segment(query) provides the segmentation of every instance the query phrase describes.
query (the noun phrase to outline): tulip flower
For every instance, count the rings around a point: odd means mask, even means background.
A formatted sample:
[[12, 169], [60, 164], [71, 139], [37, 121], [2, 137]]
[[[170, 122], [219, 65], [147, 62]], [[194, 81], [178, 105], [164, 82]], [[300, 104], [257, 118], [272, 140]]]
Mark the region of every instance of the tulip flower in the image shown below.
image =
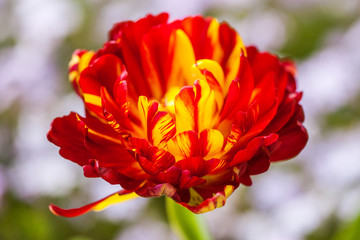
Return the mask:
[[256, 47], [250, 46], [245, 47], [238, 33], [225, 22], [220, 23], [216, 18], [196, 16], [169, 22], [166, 12], [155, 16], [149, 15], [135, 22], [131, 21], [117, 23], [110, 31], [108, 40], [99, 51], [75, 50], [69, 65], [69, 79], [85, 106], [85, 117], [73, 112], [66, 116], [55, 119], [48, 134], [49, 141], [60, 147], [61, 156], [82, 166], [85, 178], [101, 178], [110, 184], [119, 185], [119, 191], [91, 204], [76, 209], [63, 209], [51, 204], [50, 209], [55, 214], [68, 217], [78, 216], [92, 210], [100, 210], [112, 204], [138, 197], [156, 197], [165, 196], [195, 213], [204, 213], [223, 206], [228, 198], [240, 184], [248, 186], [252, 184], [251, 176], [267, 171], [271, 163], [295, 157], [306, 145], [308, 134], [302, 124], [304, 120], [303, 108], [299, 104], [303, 93], [297, 91], [295, 77], [296, 71], [293, 63], [266, 52], [260, 52]]

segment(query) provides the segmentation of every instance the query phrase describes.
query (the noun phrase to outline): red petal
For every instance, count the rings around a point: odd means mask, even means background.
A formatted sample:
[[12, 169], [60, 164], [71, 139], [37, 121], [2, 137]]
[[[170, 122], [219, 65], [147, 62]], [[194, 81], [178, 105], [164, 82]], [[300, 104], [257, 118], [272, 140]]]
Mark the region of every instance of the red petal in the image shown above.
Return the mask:
[[271, 151], [271, 161], [279, 161], [288, 159], [294, 157], [300, 153], [300, 152], [305, 146], [308, 140], [308, 135], [306, 129], [302, 126], [303, 116], [303, 112], [301, 106], [297, 104], [297, 108], [296, 112], [290, 121], [277, 133], [279, 136], [278, 142], [282, 143], [279, 148], [278, 146], [275, 150]]
[[104, 118], [105, 118], [108, 124], [108, 125], [112, 127], [114, 131], [121, 135], [124, 139], [131, 135], [130, 134], [129, 131], [133, 130], [132, 125], [131, 127], [128, 117], [129, 103], [126, 98], [125, 100], [121, 105], [114, 102], [114, 101], [108, 92], [105, 87], [101, 87], [101, 96], [103, 111]]
[[68, 217], [76, 217], [86, 213], [92, 210], [98, 211], [103, 209], [110, 205], [128, 200], [138, 196], [136, 194], [130, 191], [124, 190], [123, 190], [116, 193], [110, 195], [104, 198], [92, 203], [79, 208], [69, 209], [63, 209], [56, 206], [52, 204], [49, 207], [50, 211], [54, 214], [59, 216]]
[[174, 29], [171, 25], [164, 25], [151, 29], [144, 37], [140, 47], [142, 68], [146, 77], [146, 83], [151, 90], [151, 93], [154, 98], [160, 100], [168, 89], [174, 86], [182, 86], [194, 83], [194, 81], [191, 69], [195, 62], [195, 58], [191, 42], [183, 31]]
[[106, 88], [108, 92], [112, 93], [116, 81], [121, 74], [122, 68], [122, 64], [119, 58], [113, 55], [105, 55], [95, 60], [93, 64], [82, 72], [79, 82], [80, 87], [83, 93], [84, 102], [87, 110], [95, 116], [101, 119], [104, 119], [102, 106], [101, 99], [101, 95], [100, 90], [102, 86]]
[[133, 33], [135, 39], [134, 40], [140, 38], [138, 37], [142, 35], [155, 26], [161, 24], [166, 23], [169, 17], [167, 13], [162, 13], [156, 16], [150, 14], [148, 15], [144, 18], [142, 18], [136, 22], [131, 21], [123, 22], [118, 23], [113, 26], [109, 33], [109, 39], [112, 40], [117, 40], [122, 37], [124, 31], [126, 32], [130, 30], [127, 28], [133, 28], [132, 35]]
[[269, 73], [269, 72], [273, 72], [278, 73], [279, 69], [279, 61], [277, 57], [266, 52], [264, 53], [259, 53], [257, 49], [254, 47], [247, 47], [247, 53], [248, 53], [247, 57], [253, 70], [254, 75], [255, 85], [257, 85], [259, 81], [261, 81], [265, 75]]
[[99, 162], [99, 166], [103, 168], [111, 168], [124, 175], [135, 180], [145, 180], [148, 176], [143, 170], [132, 154], [130, 154], [128, 150], [118, 145], [100, 142], [96, 142], [89, 139], [86, 139], [86, 145], [88, 150], [94, 157]]
[[253, 90], [254, 86], [254, 82], [252, 70], [246, 58], [242, 56], [240, 63], [240, 68], [236, 80], [232, 81], [230, 86], [228, 95], [225, 103], [224, 108], [221, 114], [221, 120], [227, 119], [227, 118], [231, 120], [235, 118], [236, 113], [240, 111], [246, 111], [248, 105], [250, 100], [251, 94]]
[[140, 155], [137, 159], [140, 165], [147, 173], [151, 175], [155, 175], [162, 171], [166, 170], [172, 166], [175, 162], [175, 158], [168, 152], [166, 150], [151, 146], [149, 144], [146, 140], [137, 138], [130, 138], [133, 147]]
[[[142, 64], [142, 58], [141, 47], [144, 36], [146, 34], [157, 25], [161, 25], [162, 23], [166, 23], [168, 16], [167, 14], [161, 14], [157, 16], [148, 15], [146, 18], [141, 19], [136, 22], [132, 22], [122, 23], [117, 27], [111, 31], [111, 38], [119, 38], [121, 39], [120, 43], [125, 64], [127, 67], [129, 78], [134, 85], [128, 86], [133, 90], [140, 96], [141, 95], [149, 97], [152, 96], [151, 87], [150, 83], [148, 81], [146, 73]], [[119, 34], [115, 34], [116, 31]]]
[[79, 85], [79, 78], [82, 71], [89, 66], [89, 64], [93, 61], [94, 57], [94, 52], [92, 51], [80, 50], [76, 50], [72, 55], [71, 61], [69, 63], [69, 79], [78, 95], [82, 97], [82, 92]]
[[82, 132], [78, 130], [77, 123], [77, 114], [72, 111], [69, 115], [59, 118], [54, 119], [51, 125], [51, 128], [47, 135], [48, 140], [61, 148], [59, 152], [61, 156], [74, 162], [82, 166], [85, 165], [92, 156], [87, 150], [84, 144], [84, 136]]
[[226, 23], [219, 23], [215, 18], [204, 18], [200, 16], [188, 17], [181, 21], [174, 22], [173, 24], [181, 27], [188, 36], [194, 48], [196, 59], [212, 59], [218, 62], [224, 70], [225, 77], [227, 82], [226, 87], [228, 87], [230, 83], [235, 77], [238, 71], [239, 63], [239, 56], [246, 51], [240, 38], [234, 29], [233, 29]]
[[262, 133], [264, 135], [279, 131], [290, 119], [294, 114], [294, 112], [296, 108], [297, 101], [299, 94], [297, 93], [293, 93], [286, 96], [286, 97], [279, 107], [275, 116], [273, 120], [269, 123], [267, 127]]
[[278, 136], [277, 134], [272, 134], [268, 136], [257, 137], [253, 139], [247, 144], [246, 148], [243, 149], [237, 152], [230, 163], [232, 167], [241, 163], [246, 162], [252, 159], [259, 150], [263, 147], [269, 146], [269, 145], [273, 143], [277, 140]]

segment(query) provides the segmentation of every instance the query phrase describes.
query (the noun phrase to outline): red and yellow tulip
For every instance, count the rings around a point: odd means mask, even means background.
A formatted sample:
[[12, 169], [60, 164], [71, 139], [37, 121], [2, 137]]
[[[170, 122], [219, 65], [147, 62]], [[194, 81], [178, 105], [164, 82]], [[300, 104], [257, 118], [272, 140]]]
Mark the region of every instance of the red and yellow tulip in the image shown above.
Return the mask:
[[226, 23], [220, 23], [214, 18], [197, 16], [169, 22], [167, 13], [155, 16], [149, 15], [135, 22], [129, 21], [116, 24], [110, 32], [109, 39], [99, 51], [76, 50], [69, 64], [69, 78], [78, 95], [82, 98], [86, 111], [85, 118], [74, 112], [54, 120], [48, 135], [48, 140], [60, 147], [60, 155], [82, 166], [85, 177], [99, 177], [112, 184], [119, 184], [123, 189], [99, 201], [80, 208], [67, 210], [51, 205], [50, 209], [57, 215], [73, 217], [91, 210], [100, 210], [108, 205], [135, 197], [157, 197], [165, 195], [195, 213], [207, 212], [224, 205], [227, 198], [240, 184], [251, 185], [251, 176], [267, 171], [271, 162], [289, 159], [297, 155], [304, 147], [309, 137], [302, 124], [304, 117], [302, 108], [299, 104], [302, 94], [296, 91], [295, 70], [293, 63], [265, 52], [261, 53], [254, 47], [245, 47], [239, 35]]

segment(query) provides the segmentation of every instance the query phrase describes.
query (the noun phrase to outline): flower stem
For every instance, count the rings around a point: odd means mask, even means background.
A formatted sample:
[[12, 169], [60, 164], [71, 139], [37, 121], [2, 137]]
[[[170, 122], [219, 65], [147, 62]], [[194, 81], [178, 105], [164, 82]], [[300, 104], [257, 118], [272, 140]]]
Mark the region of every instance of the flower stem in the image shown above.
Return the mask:
[[210, 240], [212, 239], [207, 229], [203, 220], [202, 216], [193, 213], [186, 208], [178, 204], [170, 198], [166, 197], [166, 209], [169, 223], [172, 229], [180, 240]]

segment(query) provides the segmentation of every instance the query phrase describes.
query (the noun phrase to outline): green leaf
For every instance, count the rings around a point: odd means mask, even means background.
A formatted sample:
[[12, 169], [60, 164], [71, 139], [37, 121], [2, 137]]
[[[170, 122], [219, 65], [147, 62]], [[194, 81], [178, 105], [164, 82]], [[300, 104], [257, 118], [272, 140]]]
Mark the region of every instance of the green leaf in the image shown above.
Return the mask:
[[359, 214], [356, 218], [347, 224], [337, 232], [334, 236], [332, 240], [356, 240], [360, 239], [360, 216]]
[[203, 220], [202, 216], [193, 213], [186, 208], [178, 204], [170, 198], [166, 197], [166, 208], [167, 212], [168, 220], [172, 229], [178, 237], [182, 240], [208, 240], [212, 239], [207, 229]]

